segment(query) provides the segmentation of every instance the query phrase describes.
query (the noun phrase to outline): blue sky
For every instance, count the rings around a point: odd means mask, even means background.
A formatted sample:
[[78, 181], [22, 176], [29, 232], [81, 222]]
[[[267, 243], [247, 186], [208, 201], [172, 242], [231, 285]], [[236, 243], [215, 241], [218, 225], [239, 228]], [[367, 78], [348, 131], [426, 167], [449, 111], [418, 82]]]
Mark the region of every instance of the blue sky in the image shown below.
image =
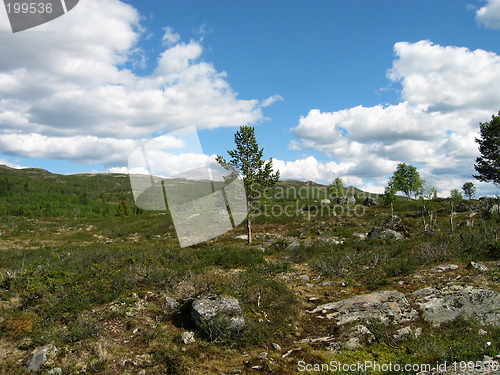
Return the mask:
[[71, 12], [49, 23], [24, 32], [12, 34], [4, 9], [0, 8], [0, 163], [21, 167], [41, 167], [60, 174], [90, 171], [127, 172], [127, 157], [140, 140], [153, 138], [184, 126], [197, 125], [205, 155], [173, 155], [168, 164], [174, 173], [233, 148], [233, 134], [242, 123], [255, 126], [259, 144], [265, 148], [266, 157], [273, 157], [284, 178], [329, 182], [339, 175], [347, 183], [379, 193], [398, 162], [417, 164], [424, 178], [445, 196], [468, 180], [476, 182], [479, 194], [498, 194], [493, 184], [480, 184], [472, 178], [479, 121], [487, 121], [500, 107], [500, 58], [500, 0], [424, 0], [344, 1], [322, 0], [253, 1], [205, 0], [143, 0], [139, 1], [83, 0]]

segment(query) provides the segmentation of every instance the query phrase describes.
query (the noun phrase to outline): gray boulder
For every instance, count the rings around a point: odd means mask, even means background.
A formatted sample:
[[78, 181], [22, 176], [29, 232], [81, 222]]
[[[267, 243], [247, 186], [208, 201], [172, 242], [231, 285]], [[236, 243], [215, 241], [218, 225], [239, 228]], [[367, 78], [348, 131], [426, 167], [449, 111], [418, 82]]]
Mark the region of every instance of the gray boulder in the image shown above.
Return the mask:
[[31, 371], [35, 372], [39, 370], [48, 360], [55, 356], [58, 350], [54, 345], [49, 345], [35, 351], [28, 359], [23, 366], [26, 371]]
[[379, 227], [375, 227], [368, 233], [367, 237], [369, 238], [376, 239], [395, 239], [397, 240], [404, 239], [404, 237], [402, 234], [391, 229]]
[[450, 287], [438, 291], [433, 288], [427, 288], [413, 293], [417, 298], [416, 303], [422, 311], [422, 317], [428, 322], [436, 326], [453, 320], [459, 317], [461, 317], [477, 320], [480, 324], [500, 326], [500, 293], [493, 290], [468, 287], [459, 289]]
[[194, 333], [192, 332], [183, 332], [181, 335], [181, 341], [185, 344], [193, 343], [195, 342]]
[[442, 264], [432, 268], [431, 271], [435, 273], [439, 273], [451, 271], [459, 269], [459, 266], [454, 264]]
[[356, 201], [355, 197], [351, 196], [346, 196], [342, 197], [338, 197], [336, 200], [336, 203], [342, 205], [353, 205], [357, 202]]
[[375, 336], [369, 330], [366, 326], [362, 325], [356, 325], [347, 331], [343, 333], [340, 337], [346, 339], [344, 346], [348, 348], [358, 348], [364, 346], [364, 345], [373, 343], [375, 340]]
[[180, 305], [178, 301], [176, 299], [167, 296], [166, 298], [165, 296], [165, 308], [170, 309], [168, 310], [173, 310], [177, 309]]
[[418, 317], [418, 312], [411, 307], [403, 294], [394, 290], [392, 291], [383, 291], [360, 295], [341, 301], [320, 305], [309, 313], [320, 313], [322, 318], [329, 319], [334, 319], [338, 325], [343, 325], [351, 322], [360, 321], [368, 321], [372, 319], [378, 320], [385, 324], [390, 322], [399, 323], [411, 321]]
[[363, 201], [363, 205], [368, 206], [377, 205], [378, 203], [379, 202], [375, 199], [370, 197], [368, 197]]
[[471, 261], [467, 266], [466, 268], [469, 269], [474, 269], [478, 271], [485, 272], [489, 270], [489, 269], [486, 265], [479, 263], [478, 263]]
[[233, 297], [223, 297], [215, 295], [206, 295], [208, 296], [198, 297], [193, 301], [191, 311], [191, 317], [193, 322], [199, 329], [215, 339], [230, 333], [242, 330], [245, 326], [245, 319], [239, 301]]

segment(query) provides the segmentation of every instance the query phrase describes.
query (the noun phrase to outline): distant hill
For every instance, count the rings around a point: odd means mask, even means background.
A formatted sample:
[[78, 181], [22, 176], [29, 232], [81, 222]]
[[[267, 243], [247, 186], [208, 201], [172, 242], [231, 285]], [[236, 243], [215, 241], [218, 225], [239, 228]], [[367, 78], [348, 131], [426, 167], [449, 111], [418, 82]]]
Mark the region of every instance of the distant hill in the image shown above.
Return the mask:
[[[15, 169], [0, 164], [0, 216], [55, 217], [100, 217], [113, 216], [120, 202], [124, 201], [128, 206], [131, 213], [142, 213], [134, 204], [129, 177], [127, 174], [98, 173], [94, 174], [85, 173], [69, 175], [60, 175], [41, 169], [30, 168], [22, 169]], [[311, 181], [283, 180], [267, 195], [275, 198], [271, 199], [280, 202], [299, 200], [312, 202], [328, 197], [328, 186]], [[354, 187], [348, 187], [349, 195], [362, 195], [366, 193]]]

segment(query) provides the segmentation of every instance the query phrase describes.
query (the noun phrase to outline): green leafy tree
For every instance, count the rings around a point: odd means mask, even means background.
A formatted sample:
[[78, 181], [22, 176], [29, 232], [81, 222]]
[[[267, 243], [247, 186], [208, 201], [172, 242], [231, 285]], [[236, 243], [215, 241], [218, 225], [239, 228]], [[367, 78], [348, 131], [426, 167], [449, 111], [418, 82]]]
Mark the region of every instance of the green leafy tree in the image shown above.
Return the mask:
[[391, 218], [394, 218], [394, 214], [393, 203], [397, 200], [396, 196], [396, 192], [394, 188], [390, 186], [387, 186], [384, 191], [383, 200], [384, 204], [389, 205], [390, 205], [391, 209]]
[[458, 190], [460, 189], [452, 189], [450, 192], [450, 198], [456, 200], [462, 200], [463, 198], [462, 193]]
[[500, 111], [497, 115], [493, 115], [491, 121], [489, 122], [480, 123], [480, 138], [476, 138], [476, 141], [479, 145], [480, 157], [476, 158], [475, 169], [479, 174], [473, 176], [478, 180], [486, 182], [493, 182], [495, 185], [500, 186]]
[[263, 148], [259, 148], [255, 135], [255, 131], [253, 127], [247, 126], [242, 126], [235, 134], [234, 138], [236, 149], [227, 151], [231, 158], [228, 163], [223, 156], [217, 156], [216, 161], [222, 166], [227, 169], [233, 170], [242, 176], [246, 192], [248, 213], [247, 220], [247, 232], [248, 244], [252, 244], [252, 233], [251, 226], [252, 216], [255, 212], [261, 196], [264, 190], [273, 186], [278, 182], [280, 175], [279, 171], [275, 172], [273, 170], [272, 158], [267, 161], [263, 160]]
[[345, 187], [342, 178], [338, 177], [332, 182], [332, 183], [329, 187], [330, 194], [334, 197], [340, 197], [345, 195]]
[[389, 187], [397, 192], [399, 191], [403, 192], [406, 196], [408, 200], [422, 192], [422, 190], [425, 181], [421, 177], [415, 166], [409, 165], [411, 164], [399, 163], [396, 170], [389, 180]]
[[119, 205], [116, 211], [115, 216], [120, 217], [124, 217], [129, 216], [129, 210], [127, 205], [125, 201], [122, 200]]
[[465, 196], [469, 198], [469, 201], [475, 195], [476, 189], [473, 183], [471, 182], [467, 182], [463, 184], [462, 189], [464, 193]]

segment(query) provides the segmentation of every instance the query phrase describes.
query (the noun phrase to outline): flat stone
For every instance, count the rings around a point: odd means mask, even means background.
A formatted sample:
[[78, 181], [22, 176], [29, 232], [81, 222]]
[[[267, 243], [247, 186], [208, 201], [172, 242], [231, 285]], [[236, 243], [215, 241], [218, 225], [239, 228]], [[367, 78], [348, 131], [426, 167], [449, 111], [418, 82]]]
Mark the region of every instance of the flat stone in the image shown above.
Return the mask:
[[390, 321], [397, 323], [407, 322], [413, 320], [418, 316], [418, 312], [412, 308], [403, 294], [394, 290], [392, 291], [384, 291], [361, 295], [356, 296], [345, 300], [321, 305], [309, 312], [316, 313], [326, 314], [325, 318], [330, 319], [334, 319], [338, 325], [341, 325], [356, 321], [367, 321], [371, 319], [376, 319], [387, 325]]
[[451, 321], [459, 317], [470, 318], [475, 320], [482, 324], [489, 325], [500, 326], [500, 293], [492, 290], [467, 287], [455, 292], [449, 293], [445, 290], [441, 295], [435, 295], [424, 298], [420, 298], [416, 303], [422, 311], [422, 317], [428, 322], [436, 326], [446, 322]]

